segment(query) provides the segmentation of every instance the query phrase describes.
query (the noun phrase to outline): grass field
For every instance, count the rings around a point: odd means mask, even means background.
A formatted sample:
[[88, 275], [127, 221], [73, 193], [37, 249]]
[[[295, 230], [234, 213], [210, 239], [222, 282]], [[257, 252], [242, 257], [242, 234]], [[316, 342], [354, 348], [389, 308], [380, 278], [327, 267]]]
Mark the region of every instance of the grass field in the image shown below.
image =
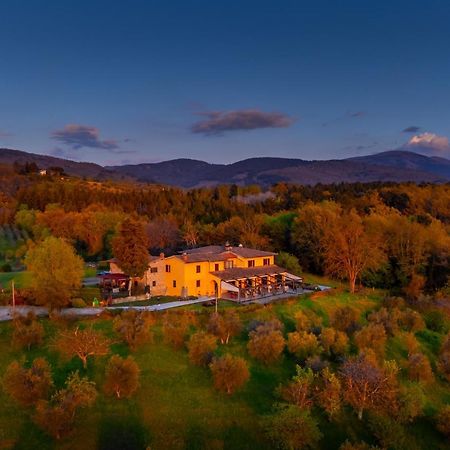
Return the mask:
[[[251, 378], [243, 390], [230, 397], [216, 392], [208, 369], [194, 366], [189, 362], [186, 349], [176, 350], [163, 343], [160, 324], [154, 327], [155, 337], [154, 343], [145, 345], [133, 354], [141, 369], [141, 386], [136, 396], [128, 400], [118, 400], [106, 397], [100, 392], [107, 357], [91, 359], [85, 372], [78, 360], [63, 361], [45, 345], [28, 353], [15, 351], [10, 345], [11, 324], [3, 322], [0, 326], [0, 366], [3, 370], [14, 359], [24, 357], [29, 361], [38, 356], [45, 356], [51, 364], [56, 385], [62, 387], [65, 377], [75, 369], [97, 382], [100, 394], [94, 407], [80, 412], [73, 435], [57, 443], [38, 429], [26, 411], [15, 406], [4, 393], [0, 392], [0, 448], [28, 449], [99, 449], [103, 450], [144, 449], [148, 446], [154, 450], [176, 449], [268, 449], [273, 447], [266, 441], [261, 419], [270, 412], [275, 402], [279, 401], [274, 392], [277, 386], [289, 380], [295, 373], [295, 360], [287, 352], [277, 364], [267, 367], [253, 360], [246, 351], [247, 336], [245, 331], [226, 346], [220, 346], [216, 353], [228, 352], [245, 357], [250, 366]], [[377, 292], [355, 295], [336, 291], [281, 301], [267, 306], [252, 305], [242, 307], [220, 302], [220, 308], [236, 307], [244, 323], [257, 319], [262, 320], [277, 317], [284, 322], [287, 333], [294, 328], [295, 311], [311, 309], [324, 318], [322, 322], [327, 323], [330, 315], [338, 306], [350, 305], [358, 310], [362, 316], [379, 304], [381, 295]], [[328, 422], [320, 411], [314, 411], [324, 435], [320, 446], [324, 449], [336, 449], [348, 436], [374, 443], [364, 424], [356, 419], [354, 413], [348, 410], [339, 423]], [[417, 448], [438, 448], [444, 444], [426, 416], [406, 429]], [[439, 382], [432, 385], [426, 392], [428, 399], [427, 414], [431, 414], [444, 403], [450, 403], [449, 385]], [[387, 356], [402, 360], [404, 353], [401, 342], [394, 337], [388, 344]], [[99, 318], [92, 321], [94, 327], [113, 339], [112, 321], [107, 318]], [[197, 312], [200, 324], [206, 320], [212, 309], [195, 305], [189, 309]], [[57, 325], [45, 319], [47, 345], [57, 330]], [[127, 356], [129, 350], [122, 343], [113, 343], [112, 352]], [[422, 342], [425, 349], [429, 340], [426, 335]]]

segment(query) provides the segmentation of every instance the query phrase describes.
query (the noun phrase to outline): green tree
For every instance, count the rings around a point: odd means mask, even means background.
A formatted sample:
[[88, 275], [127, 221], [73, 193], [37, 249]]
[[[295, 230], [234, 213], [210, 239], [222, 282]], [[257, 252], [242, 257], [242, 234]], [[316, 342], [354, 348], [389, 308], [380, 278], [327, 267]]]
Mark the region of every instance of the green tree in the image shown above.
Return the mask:
[[126, 219], [122, 223], [119, 229], [118, 234], [113, 240], [112, 244], [114, 257], [118, 260], [119, 265], [123, 271], [132, 277], [142, 277], [148, 268], [149, 261], [148, 240], [145, 230], [144, 225], [140, 222], [130, 219]]
[[75, 254], [73, 247], [68, 244], [64, 239], [52, 237], [47, 237], [46, 239], [29, 250], [25, 258], [25, 263], [27, 270], [31, 272], [32, 278], [32, 288], [39, 303], [48, 306], [52, 309], [59, 308], [67, 306], [73, 293], [80, 288], [83, 275], [83, 262], [81, 258]]
[[317, 423], [308, 412], [301, 409], [294, 405], [284, 405], [278, 407], [275, 413], [265, 420], [264, 427], [267, 431], [268, 436], [276, 448], [288, 450], [298, 450], [308, 448], [315, 448], [322, 437]]

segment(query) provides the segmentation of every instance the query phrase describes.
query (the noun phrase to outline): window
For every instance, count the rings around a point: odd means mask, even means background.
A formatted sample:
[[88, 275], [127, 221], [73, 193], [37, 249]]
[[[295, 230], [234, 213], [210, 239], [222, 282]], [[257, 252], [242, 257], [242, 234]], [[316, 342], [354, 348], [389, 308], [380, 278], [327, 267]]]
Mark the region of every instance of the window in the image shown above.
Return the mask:
[[198, 265], [196, 267], [196, 273], [200, 273], [201, 271], [201, 267], [202, 266]]
[[270, 258], [264, 258], [263, 261], [263, 265], [266, 266], [270, 265]]
[[152, 273], [156, 273], [158, 272], [158, 268], [156, 267], [151, 267], [151, 268], [150, 272]]
[[156, 285], [156, 281], [153, 281], [152, 284], [153, 287], [157, 286]]
[[255, 262], [254, 260], [250, 260], [248, 261], [248, 265], [249, 269], [251, 267], [255, 267]]
[[176, 288], [177, 285], [176, 280], [173, 280], [173, 288]]
[[201, 281], [200, 280], [196, 280], [196, 287], [199, 288], [201, 283]]
[[220, 264], [215, 264], [215, 271], [219, 271], [220, 270], [219, 265]]
[[170, 265], [166, 265], [165, 268], [167, 273], [170, 273], [171, 271], [171, 266]]
[[225, 262], [225, 269], [229, 269], [234, 267], [234, 261], [230, 260], [226, 261]]

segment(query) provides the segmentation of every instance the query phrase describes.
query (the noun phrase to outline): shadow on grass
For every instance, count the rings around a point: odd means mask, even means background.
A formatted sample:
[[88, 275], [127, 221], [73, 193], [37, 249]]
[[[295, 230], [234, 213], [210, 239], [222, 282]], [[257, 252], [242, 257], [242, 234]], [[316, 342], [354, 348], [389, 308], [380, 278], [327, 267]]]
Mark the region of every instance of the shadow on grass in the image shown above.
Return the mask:
[[149, 446], [150, 438], [148, 430], [144, 426], [141, 421], [137, 416], [129, 415], [131, 416], [123, 416], [119, 417], [115, 416], [103, 417], [99, 425], [97, 449], [100, 450], [144, 450]]

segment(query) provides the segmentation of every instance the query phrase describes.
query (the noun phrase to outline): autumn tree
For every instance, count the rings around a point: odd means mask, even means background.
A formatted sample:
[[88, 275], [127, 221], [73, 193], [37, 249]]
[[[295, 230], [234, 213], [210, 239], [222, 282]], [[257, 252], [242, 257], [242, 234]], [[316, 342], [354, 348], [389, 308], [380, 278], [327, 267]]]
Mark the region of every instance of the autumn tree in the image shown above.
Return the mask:
[[137, 347], [147, 342], [151, 342], [153, 339], [153, 334], [150, 330], [150, 325], [153, 321], [152, 316], [145, 312], [140, 312], [131, 309], [122, 311], [122, 313], [114, 319], [113, 326], [114, 330], [118, 333], [122, 340], [122, 341], [126, 343], [132, 351], [135, 351]]
[[230, 338], [235, 336], [239, 334], [242, 328], [242, 324], [238, 315], [235, 310], [229, 309], [224, 314], [216, 313], [211, 314], [208, 325], [208, 331], [213, 334], [219, 338], [222, 344], [228, 344]]
[[27, 316], [16, 315], [13, 320], [13, 325], [12, 342], [13, 346], [20, 348], [26, 348], [29, 350], [34, 346], [39, 346], [42, 342], [44, 334], [44, 329], [42, 324], [36, 320], [36, 315], [32, 312], [28, 312]]
[[331, 316], [330, 321], [331, 324], [335, 329], [349, 333], [353, 332], [356, 327], [358, 320], [358, 314], [356, 310], [348, 306], [338, 307], [340, 308], [335, 309]]
[[285, 340], [281, 331], [274, 329], [271, 325], [263, 324], [256, 328], [256, 330], [250, 332], [249, 335], [250, 338], [247, 347], [249, 352], [252, 357], [259, 360], [267, 365], [273, 363], [279, 359], [285, 346]]
[[87, 364], [89, 356], [103, 356], [108, 354], [110, 342], [102, 333], [91, 328], [81, 329], [77, 326], [74, 330], [61, 331], [53, 343], [53, 345], [60, 353], [66, 357], [71, 358], [75, 356], [81, 360], [85, 369], [87, 368]]
[[81, 280], [83, 276], [83, 262], [81, 258], [75, 254], [74, 249], [63, 239], [52, 237], [48, 237], [34, 247], [29, 250], [25, 258], [25, 263], [27, 270], [31, 272], [32, 278], [31, 285], [37, 300], [40, 304], [47, 305], [52, 309], [67, 306], [73, 293], [81, 287]]
[[45, 431], [54, 438], [59, 439], [72, 431], [74, 421], [77, 413], [80, 408], [85, 408], [93, 405], [97, 396], [97, 392], [95, 387], [95, 383], [91, 382], [86, 378], [80, 378], [78, 371], [69, 376], [66, 382], [66, 387], [55, 393], [49, 401], [41, 400], [37, 403], [34, 420]]
[[349, 339], [346, 333], [335, 329], [331, 327], [322, 328], [321, 332], [319, 336], [320, 343], [325, 353], [336, 356], [346, 354], [348, 350], [349, 346]]
[[422, 353], [415, 353], [409, 354], [407, 366], [409, 379], [413, 381], [421, 382], [426, 384], [431, 383], [434, 379], [433, 373], [429, 359]]
[[215, 388], [230, 395], [243, 386], [248, 380], [250, 376], [247, 363], [243, 358], [234, 356], [230, 354], [226, 354], [222, 357], [213, 359], [209, 366], [213, 377]]
[[375, 365], [363, 355], [349, 359], [342, 365], [340, 373], [343, 390], [343, 395], [344, 401], [353, 407], [357, 411], [358, 417], [361, 420], [363, 416], [363, 412], [367, 410], [378, 411], [394, 411], [396, 408], [396, 398], [398, 387], [396, 377], [397, 371], [396, 367], [389, 365], [385, 368], [381, 368]]
[[318, 405], [326, 412], [331, 421], [342, 408], [342, 389], [341, 382], [338, 376], [335, 374], [327, 367], [321, 371], [316, 384], [315, 401], [316, 399]]
[[113, 355], [109, 361], [105, 373], [104, 391], [108, 395], [113, 395], [119, 398], [129, 398], [135, 393], [139, 386], [139, 382], [140, 370], [138, 365], [132, 357], [123, 358], [117, 355]]
[[317, 423], [308, 412], [294, 405], [279, 405], [276, 411], [265, 420], [264, 427], [267, 431], [268, 437], [275, 447], [287, 450], [310, 448], [315, 448], [322, 437]]
[[357, 331], [354, 336], [355, 342], [360, 352], [362, 352], [367, 349], [372, 349], [380, 358], [384, 357], [387, 338], [386, 334], [385, 329], [382, 325], [374, 324], [370, 324]]
[[149, 261], [148, 244], [148, 239], [145, 231], [144, 226], [141, 222], [130, 219], [125, 219], [119, 228], [117, 236], [113, 239], [112, 246], [114, 257], [118, 260], [118, 264], [123, 271], [132, 277], [136, 277], [141, 278], [148, 268]]
[[314, 374], [311, 369], [305, 369], [297, 365], [296, 368], [297, 373], [290, 382], [285, 385], [279, 387], [278, 391], [283, 400], [302, 409], [310, 409], [313, 405]]
[[184, 342], [190, 326], [192, 322], [192, 318], [186, 314], [180, 314], [178, 315], [167, 313], [166, 314], [163, 321], [163, 331], [164, 341], [169, 344], [176, 348], [181, 348], [184, 346]]
[[449, 440], [450, 438], [450, 405], [445, 405], [447, 406], [442, 407], [440, 411], [438, 413], [436, 419], [436, 426], [437, 430], [447, 437]]
[[3, 378], [3, 386], [7, 394], [11, 396], [15, 401], [24, 406], [28, 406], [33, 405], [41, 399], [46, 399], [53, 384], [50, 366], [46, 360], [42, 358], [38, 358], [33, 361], [30, 367], [23, 366], [17, 361], [13, 361], [7, 368]]
[[217, 347], [217, 337], [203, 331], [199, 331], [191, 336], [189, 341], [187, 345], [189, 353], [189, 358], [192, 363], [196, 365], [202, 366], [206, 366], [210, 363], [212, 359], [213, 353]]
[[318, 340], [316, 336], [312, 333], [304, 331], [299, 331], [297, 332], [288, 333], [288, 338], [287, 347], [289, 352], [295, 354], [296, 357], [301, 360], [304, 360], [311, 356], [315, 355], [321, 352], [321, 348]]
[[351, 294], [355, 292], [356, 283], [364, 271], [377, 269], [385, 257], [382, 248], [382, 241], [381, 237], [374, 233], [370, 233], [366, 230], [363, 219], [353, 210], [347, 213], [342, 213], [333, 224], [324, 230], [323, 244], [325, 259], [325, 268], [327, 273], [343, 278], [348, 279]]
[[407, 383], [400, 386], [398, 397], [398, 409], [394, 413], [396, 418], [399, 422], [407, 424], [413, 422], [418, 417], [422, 416], [427, 400], [421, 386], [416, 383]]

